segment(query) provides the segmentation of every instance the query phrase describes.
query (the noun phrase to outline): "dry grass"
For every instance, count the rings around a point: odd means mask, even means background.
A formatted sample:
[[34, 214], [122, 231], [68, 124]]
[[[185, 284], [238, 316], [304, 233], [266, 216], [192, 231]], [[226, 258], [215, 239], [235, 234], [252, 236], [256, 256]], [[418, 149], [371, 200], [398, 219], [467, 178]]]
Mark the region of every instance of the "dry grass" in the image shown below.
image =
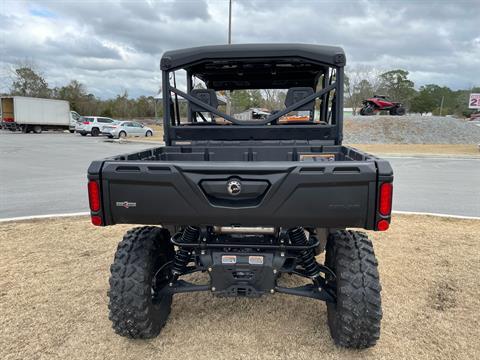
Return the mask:
[[480, 156], [480, 153], [478, 145], [470, 144], [348, 144], [351, 146], [373, 154], [387, 154], [410, 155], [461, 155]]
[[480, 221], [443, 219], [417, 216], [396, 216], [390, 232], [373, 234], [382, 279], [384, 316], [381, 339], [377, 346], [365, 351], [350, 351], [338, 349], [332, 344], [326, 323], [326, 306], [318, 301], [281, 295], [269, 296], [259, 299], [217, 299], [206, 293], [176, 295], [169, 322], [159, 337], [148, 341], [130, 341], [114, 334], [107, 318], [107, 288], [110, 264], [118, 241], [129, 226], [94, 228], [85, 218], [38, 221], [0, 224], [0, 320], [0, 359], [301, 359], [478, 359], [480, 355], [478, 332], [480, 301]]

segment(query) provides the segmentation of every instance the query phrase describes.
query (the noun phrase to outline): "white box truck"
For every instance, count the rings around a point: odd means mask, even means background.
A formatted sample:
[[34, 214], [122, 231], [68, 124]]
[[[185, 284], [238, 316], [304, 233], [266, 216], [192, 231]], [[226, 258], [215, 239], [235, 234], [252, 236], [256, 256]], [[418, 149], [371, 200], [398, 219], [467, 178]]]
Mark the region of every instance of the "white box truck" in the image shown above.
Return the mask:
[[0, 98], [0, 115], [2, 128], [8, 129], [12, 131], [20, 130], [26, 133], [33, 131], [35, 133], [40, 133], [44, 130], [68, 130], [73, 133], [75, 129], [76, 122], [82, 117], [75, 111], [70, 111], [69, 102], [61, 100], [16, 96], [5, 96]]

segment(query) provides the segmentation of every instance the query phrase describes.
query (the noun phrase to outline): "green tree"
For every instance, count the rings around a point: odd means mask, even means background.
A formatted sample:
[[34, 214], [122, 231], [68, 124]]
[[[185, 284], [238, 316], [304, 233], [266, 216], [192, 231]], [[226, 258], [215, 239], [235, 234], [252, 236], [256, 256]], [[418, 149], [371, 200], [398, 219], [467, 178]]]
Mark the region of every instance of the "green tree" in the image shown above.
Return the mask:
[[422, 86], [418, 92], [413, 98], [411, 102], [410, 110], [413, 112], [422, 113], [420, 114], [431, 112], [440, 105], [442, 96], [439, 100], [437, 97], [437, 94], [439, 86], [431, 84], [427, 84], [429, 85]]
[[52, 92], [43, 76], [34, 71], [33, 66], [24, 65], [17, 68], [13, 71], [13, 81], [11, 87], [11, 95], [27, 96], [34, 97], [42, 97], [49, 98]]
[[231, 93], [231, 97], [232, 107], [233, 113], [238, 113], [246, 110], [253, 107], [258, 107], [262, 106], [263, 98], [261, 92], [258, 90], [236, 90]]
[[85, 86], [76, 80], [72, 80], [69, 84], [60, 88], [54, 88], [54, 94], [56, 98], [69, 101], [71, 109], [81, 113], [85, 106], [85, 102], [92, 100], [87, 96], [87, 94]]
[[121, 94], [117, 95], [117, 97], [112, 101], [112, 105], [111, 107], [114, 117], [122, 118], [123, 119], [130, 118], [133, 114], [132, 110], [133, 106], [132, 102], [129, 98], [128, 92], [125, 88]]
[[380, 84], [379, 89], [383, 94], [388, 96], [391, 100], [401, 102], [409, 106], [411, 101], [415, 94], [414, 82], [408, 79], [409, 72], [405, 70], [399, 69], [388, 71], [380, 75]]
[[154, 98], [151, 96], [147, 97], [145, 96], [141, 96], [135, 100], [134, 115], [138, 117], [153, 117], [155, 114], [155, 109]]

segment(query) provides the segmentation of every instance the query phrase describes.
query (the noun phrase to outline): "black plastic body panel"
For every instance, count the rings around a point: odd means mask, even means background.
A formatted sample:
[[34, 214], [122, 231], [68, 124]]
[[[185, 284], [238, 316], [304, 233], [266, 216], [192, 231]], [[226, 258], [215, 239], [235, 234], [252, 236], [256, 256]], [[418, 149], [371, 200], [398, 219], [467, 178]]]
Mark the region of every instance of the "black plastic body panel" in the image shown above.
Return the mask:
[[[309, 147], [295, 146], [291, 149], [286, 146], [232, 147], [223, 146], [217, 149], [205, 147], [191, 147], [187, 150], [176, 147], [162, 147], [92, 163], [89, 172], [89, 178], [101, 179], [103, 219], [106, 226], [119, 223], [179, 225], [297, 226], [331, 228], [354, 227], [374, 229], [378, 216], [376, 209], [379, 181], [393, 181], [392, 169], [387, 162], [351, 148], [340, 146]], [[229, 201], [227, 192], [222, 192], [221, 186], [233, 178], [245, 183], [250, 192], [243, 198], [232, 197]], [[211, 154], [217, 152], [217, 160], [208, 159], [205, 153]], [[329, 160], [314, 156], [333, 155]], [[215, 185], [209, 187], [209, 194], [201, 184]], [[300, 154], [307, 154], [302, 162]], [[228, 156], [235, 161], [225, 161]], [[157, 160], [162, 157], [169, 160]]]

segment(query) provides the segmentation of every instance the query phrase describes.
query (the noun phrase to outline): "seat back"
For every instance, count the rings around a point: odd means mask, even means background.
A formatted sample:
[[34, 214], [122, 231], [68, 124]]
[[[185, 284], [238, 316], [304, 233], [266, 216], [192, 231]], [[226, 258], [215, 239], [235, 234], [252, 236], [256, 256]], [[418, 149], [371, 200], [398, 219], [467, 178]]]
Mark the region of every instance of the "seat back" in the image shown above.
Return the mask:
[[[285, 106], [288, 107], [292, 105], [313, 94], [314, 94], [313, 88], [307, 87], [295, 87], [288, 89], [287, 94], [285, 100]], [[312, 101], [303, 105], [294, 111], [309, 111], [310, 114], [307, 123], [313, 121], [313, 117], [315, 102], [313, 99]], [[305, 120], [293, 118], [289, 120], [287, 116], [286, 123], [293, 122], [297, 123], [301, 122], [305, 122]]]
[[[313, 88], [309, 87], [293, 87], [287, 90], [287, 94], [285, 100], [285, 106], [288, 107], [301, 100], [313, 94], [314, 93]], [[309, 111], [313, 112], [315, 103], [313, 99], [312, 101], [306, 104], [295, 110], [296, 111]]]
[[[214, 89], [194, 89], [190, 92], [191, 96], [192, 96], [201, 101], [215, 108], [216, 110], [218, 107], [218, 100]], [[191, 103], [190, 106], [192, 112], [207, 112], [206, 110], [195, 104]]]

